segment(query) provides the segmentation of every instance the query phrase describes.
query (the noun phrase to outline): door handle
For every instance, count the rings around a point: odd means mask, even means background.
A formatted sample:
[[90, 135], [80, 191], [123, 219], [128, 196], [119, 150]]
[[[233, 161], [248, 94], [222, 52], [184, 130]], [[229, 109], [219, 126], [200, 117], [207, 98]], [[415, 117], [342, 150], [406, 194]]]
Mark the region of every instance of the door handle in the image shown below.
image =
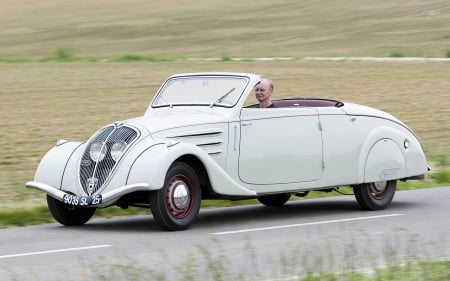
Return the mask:
[[237, 127], [235, 124], [234, 129], [234, 144], [233, 146], [235, 152], [237, 149], [237, 140], [238, 136], [237, 135]]

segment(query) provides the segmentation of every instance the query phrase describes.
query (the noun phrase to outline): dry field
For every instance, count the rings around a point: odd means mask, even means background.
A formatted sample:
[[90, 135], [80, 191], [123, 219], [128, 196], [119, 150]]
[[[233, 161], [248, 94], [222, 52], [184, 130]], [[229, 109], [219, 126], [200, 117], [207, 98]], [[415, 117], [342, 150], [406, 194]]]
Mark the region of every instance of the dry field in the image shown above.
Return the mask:
[[276, 98], [303, 97], [320, 97], [360, 103], [386, 110], [402, 120], [415, 130], [430, 156], [441, 155], [450, 156], [450, 92], [450, 63], [423, 63], [351, 62], [314, 62], [296, 61], [292, 62], [146, 62], [124, 63], [28, 63], [0, 64], [0, 119], [3, 123], [0, 141], [0, 207], [6, 208], [16, 205], [18, 200], [21, 204], [39, 204], [44, 202], [44, 194], [24, 188], [24, 183], [33, 178], [34, 171], [41, 157], [59, 139], [84, 140], [102, 126], [114, 121], [142, 115], [161, 82], [172, 73], [192, 71], [244, 71], [265, 74], [276, 82]]
[[129, 54], [163, 57], [220, 57], [224, 55], [238, 57], [293, 56], [389, 56], [394, 53], [406, 56], [443, 57], [450, 47], [450, 4], [448, 0], [412, 0], [406, 1], [394, 0], [341, 0], [337, 1], [325, 0], [306, 1], [292, 0], [254, 0], [250, 1], [208, 0], [173, 0], [164, 2], [153, 0], [76, 0], [22, 0], [18, 1], [0, 0], [0, 57], [28, 57], [39, 58], [53, 55], [59, 49], [67, 49], [79, 56], [111, 57]]

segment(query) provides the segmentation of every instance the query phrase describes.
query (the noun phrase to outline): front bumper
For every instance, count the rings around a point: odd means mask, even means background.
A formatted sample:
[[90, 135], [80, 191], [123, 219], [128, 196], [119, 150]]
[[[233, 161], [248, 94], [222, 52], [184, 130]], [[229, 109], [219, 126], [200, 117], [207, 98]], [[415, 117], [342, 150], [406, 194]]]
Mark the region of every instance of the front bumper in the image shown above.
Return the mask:
[[69, 205], [77, 206], [82, 207], [102, 207], [111, 205], [123, 196], [130, 193], [138, 191], [147, 191], [152, 190], [149, 184], [145, 183], [140, 183], [123, 186], [113, 190], [105, 193], [92, 196], [81, 196], [78, 198], [84, 199], [91, 198], [88, 200], [82, 200], [75, 202], [69, 201], [71, 202], [67, 202], [67, 198], [71, 198], [76, 197], [69, 193], [63, 191], [50, 185], [45, 184], [40, 182], [30, 181], [26, 183], [26, 187], [35, 188], [42, 191], [46, 193], [50, 196], [56, 199]]

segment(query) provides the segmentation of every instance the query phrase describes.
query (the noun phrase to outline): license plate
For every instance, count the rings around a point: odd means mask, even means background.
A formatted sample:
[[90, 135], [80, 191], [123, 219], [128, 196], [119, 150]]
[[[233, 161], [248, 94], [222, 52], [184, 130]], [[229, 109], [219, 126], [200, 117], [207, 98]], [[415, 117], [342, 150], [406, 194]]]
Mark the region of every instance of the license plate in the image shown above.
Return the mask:
[[101, 195], [89, 196], [77, 196], [69, 194], [65, 194], [63, 197], [63, 203], [68, 204], [66, 205], [78, 206], [82, 207], [83, 206], [91, 206], [100, 204], [102, 201], [102, 197]]

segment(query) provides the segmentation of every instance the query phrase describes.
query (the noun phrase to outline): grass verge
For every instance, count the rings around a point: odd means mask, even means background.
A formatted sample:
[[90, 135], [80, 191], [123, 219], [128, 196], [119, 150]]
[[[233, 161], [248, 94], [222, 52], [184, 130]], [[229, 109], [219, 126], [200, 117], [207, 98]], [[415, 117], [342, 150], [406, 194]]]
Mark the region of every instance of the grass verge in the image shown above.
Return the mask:
[[450, 261], [426, 261], [422, 262], [411, 262], [404, 265], [398, 265], [385, 268], [375, 269], [371, 269], [372, 272], [366, 273], [356, 271], [341, 273], [331, 273], [309, 274], [303, 277], [296, 277], [291, 280], [306, 281], [350, 281], [348, 280], [357, 281], [402, 281], [441, 281], [450, 279]]
[[[416, 260], [412, 257], [403, 257], [410, 260], [398, 263], [393, 262], [381, 267], [376, 260], [370, 261], [370, 267], [351, 267], [358, 263], [357, 257], [347, 254], [335, 256], [331, 250], [324, 252], [317, 251], [312, 253], [299, 251], [291, 255], [281, 251], [278, 257], [272, 257], [274, 261], [263, 270], [259, 270], [260, 266], [257, 258], [251, 254], [243, 253], [245, 262], [256, 268], [250, 268], [246, 266], [239, 267], [241, 271], [232, 268], [233, 263], [230, 257], [221, 252], [222, 247], [218, 241], [210, 241], [214, 247], [208, 248], [197, 245], [190, 253], [185, 253], [186, 257], [178, 265], [167, 268], [170, 258], [165, 253], [161, 253], [163, 260], [158, 267], [150, 266], [133, 257], [122, 256], [118, 257], [103, 257], [98, 261], [85, 261], [81, 260], [77, 263], [66, 267], [60, 267], [56, 274], [63, 274], [66, 280], [107, 280], [111, 281], [126, 280], [135, 281], [148, 280], [167, 281], [185, 280], [194, 281], [206, 280], [223, 281], [254, 281], [258, 280], [275, 281], [425, 281], [443, 281], [450, 280], [450, 260]], [[78, 267], [82, 268], [77, 275], [77, 279], [67, 279], [67, 272], [71, 272]], [[16, 280], [26, 280], [25, 276], [12, 273]], [[393, 256], [385, 256], [386, 259], [396, 260], [398, 254], [392, 252]], [[331, 264], [324, 266], [324, 260], [329, 260]], [[40, 278], [40, 273], [36, 272], [35, 278]], [[339, 257], [344, 258], [344, 261], [336, 259]], [[253, 242], [246, 241], [247, 246]], [[287, 260], [288, 256], [294, 260]], [[340, 248], [349, 245], [341, 245]], [[159, 254], [153, 252], [153, 256]]]

